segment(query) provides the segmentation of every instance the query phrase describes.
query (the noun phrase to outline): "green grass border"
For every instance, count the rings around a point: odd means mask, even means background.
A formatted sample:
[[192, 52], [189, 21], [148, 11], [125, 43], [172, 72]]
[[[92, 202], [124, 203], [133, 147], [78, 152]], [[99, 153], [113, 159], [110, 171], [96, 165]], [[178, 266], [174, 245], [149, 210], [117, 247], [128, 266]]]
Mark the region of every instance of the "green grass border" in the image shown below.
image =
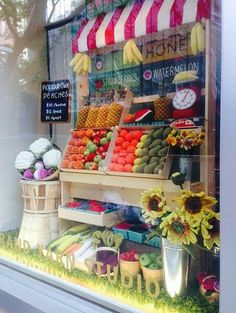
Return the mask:
[[197, 286], [193, 284], [189, 289], [188, 294], [183, 297], [170, 298], [161, 288], [160, 296], [155, 299], [149, 296], [144, 287], [141, 294], [137, 292], [136, 283], [135, 281], [131, 289], [127, 289], [121, 286], [120, 280], [115, 284], [112, 283], [105, 279], [98, 278], [95, 274], [89, 274], [77, 269], [69, 270], [64, 268], [64, 266], [41, 255], [37, 250], [24, 251], [16, 246], [12, 246], [11, 241], [14, 242], [18, 239], [18, 231], [12, 231], [10, 232], [0, 233], [0, 235], [4, 237], [4, 245], [0, 245], [0, 255], [12, 260], [16, 261], [27, 266], [55, 276], [59, 278], [64, 279], [71, 282], [94, 291], [105, 296], [107, 296], [143, 311], [145, 313], [219, 313], [219, 303], [210, 304], [199, 294]]

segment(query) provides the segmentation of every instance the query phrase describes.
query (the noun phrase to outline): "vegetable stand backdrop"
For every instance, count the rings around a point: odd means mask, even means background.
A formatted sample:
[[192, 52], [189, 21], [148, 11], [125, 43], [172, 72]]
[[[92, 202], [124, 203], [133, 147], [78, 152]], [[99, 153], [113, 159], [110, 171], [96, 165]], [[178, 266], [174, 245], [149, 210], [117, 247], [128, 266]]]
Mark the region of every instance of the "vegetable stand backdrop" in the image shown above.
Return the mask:
[[[55, 133], [67, 137], [66, 147], [61, 155], [59, 147], [55, 152], [60, 160], [53, 165], [53, 174], [60, 172], [61, 200], [58, 200], [58, 188], [54, 194], [52, 210], [48, 204], [47, 193], [57, 181], [46, 183], [44, 177], [34, 176], [35, 159], [33, 150], [31, 168], [19, 168], [17, 161], [15, 166], [27, 181], [22, 181], [23, 191], [28, 193], [30, 183], [38, 193], [40, 184], [44, 185], [46, 197], [43, 209], [36, 208], [37, 214], [43, 210], [52, 225], [56, 217], [57, 224], [46, 239], [44, 230], [44, 240], [35, 234], [30, 238], [27, 223], [23, 220], [19, 237], [17, 231], [1, 234], [1, 252], [6, 256], [67, 280], [76, 285], [88, 288], [106, 297], [108, 305], [120, 312], [135, 310], [139, 312], [218, 312], [219, 292], [219, 223], [220, 219], [218, 187], [215, 183], [216, 101], [216, 71], [217, 49], [216, 32], [220, 33], [219, 18], [216, 1], [198, 0], [184, 0], [105, 1], [87, 1], [80, 14], [68, 25], [49, 31], [50, 63], [51, 79], [72, 79], [72, 109], [74, 125], [65, 127], [57, 124]], [[25, 214], [33, 214], [32, 205], [27, 202], [29, 195], [24, 193]], [[40, 155], [42, 169], [47, 177], [49, 169], [43, 162], [44, 150]]]

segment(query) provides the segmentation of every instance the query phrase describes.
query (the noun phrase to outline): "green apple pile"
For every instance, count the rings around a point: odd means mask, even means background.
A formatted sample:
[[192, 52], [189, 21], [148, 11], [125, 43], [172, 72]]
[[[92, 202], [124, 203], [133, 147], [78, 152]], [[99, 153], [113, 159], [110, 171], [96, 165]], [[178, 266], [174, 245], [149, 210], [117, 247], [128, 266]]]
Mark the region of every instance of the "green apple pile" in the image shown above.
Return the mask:
[[143, 135], [140, 140], [136, 147], [135, 154], [136, 157], [132, 171], [136, 173], [160, 174], [164, 167], [169, 146], [166, 140], [167, 136], [171, 131], [171, 127], [161, 127], [163, 128], [153, 129], [148, 133]]
[[155, 253], [151, 252], [152, 253], [144, 253], [140, 255], [139, 256], [139, 260], [142, 266], [146, 268], [154, 270], [158, 270], [162, 269], [163, 265], [162, 262], [162, 258], [160, 254]]

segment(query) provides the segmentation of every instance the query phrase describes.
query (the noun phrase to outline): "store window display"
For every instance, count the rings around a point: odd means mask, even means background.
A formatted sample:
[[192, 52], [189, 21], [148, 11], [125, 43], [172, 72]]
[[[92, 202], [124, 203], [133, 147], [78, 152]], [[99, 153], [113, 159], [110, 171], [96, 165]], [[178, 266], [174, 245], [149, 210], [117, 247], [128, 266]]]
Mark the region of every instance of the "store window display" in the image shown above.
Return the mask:
[[[34, 119], [42, 132], [36, 132], [15, 148], [15, 171], [14, 180], [16, 184], [21, 180], [23, 215], [20, 228], [12, 231], [10, 226], [0, 237], [0, 252], [3, 257], [26, 264], [31, 272], [35, 269], [72, 283], [74, 289], [81, 286], [93, 291], [99, 296], [108, 297], [140, 312], [218, 312], [220, 290], [219, 264], [210, 265], [220, 253], [220, 210], [219, 187], [215, 173], [218, 151], [215, 144], [219, 139], [219, 132], [217, 128], [220, 94], [216, 92], [216, 86], [219, 82], [218, 72], [219, 52], [220, 13], [217, 1], [89, 1], [80, 6], [78, 13], [65, 23], [47, 27], [47, 54], [48, 76], [39, 76], [35, 86], [41, 108], [41, 115], [34, 112]], [[24, 58], [32, 57], [28, 50]]]

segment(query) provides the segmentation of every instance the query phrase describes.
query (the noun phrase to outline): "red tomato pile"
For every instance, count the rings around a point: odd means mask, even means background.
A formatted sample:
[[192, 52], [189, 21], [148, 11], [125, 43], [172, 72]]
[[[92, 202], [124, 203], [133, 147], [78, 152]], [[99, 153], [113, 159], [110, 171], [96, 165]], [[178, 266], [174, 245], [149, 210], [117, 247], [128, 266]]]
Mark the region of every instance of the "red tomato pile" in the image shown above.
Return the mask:
[[116, 139], [112, 157], [111, 162], [109, 168], [111, 171], [120, 172], [132, 172], [133, 165], [136, 158], [135, 153], [136, 147], [144, 133], [140, 130], [133, 130], [121, 129], [117, 138]]

